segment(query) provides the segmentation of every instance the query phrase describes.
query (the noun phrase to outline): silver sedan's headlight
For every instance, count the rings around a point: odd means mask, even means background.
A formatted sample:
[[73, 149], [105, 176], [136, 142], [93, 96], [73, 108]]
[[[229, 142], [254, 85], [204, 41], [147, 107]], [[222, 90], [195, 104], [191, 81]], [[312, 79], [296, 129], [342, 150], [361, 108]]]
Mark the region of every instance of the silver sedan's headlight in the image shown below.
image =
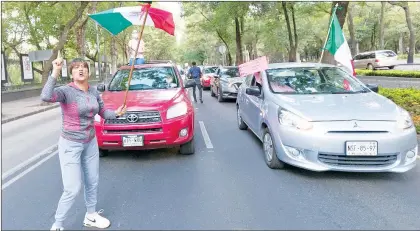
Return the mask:
[[405, 110], [398, 106], [399, 114], [397, 118], [397, 124], [398, 128], [403, 129], [407, 129], [412, 127], [413, 126], [413, 122], [409, 113]]
[[280, 124], [285, 126], [294, 127], [301, 130], [309, 130], [313, 128], [313, 124], [310, 122], [300, 117], [293, 113], [283, 109], [279, 109], [278, 116], [279, 122]]

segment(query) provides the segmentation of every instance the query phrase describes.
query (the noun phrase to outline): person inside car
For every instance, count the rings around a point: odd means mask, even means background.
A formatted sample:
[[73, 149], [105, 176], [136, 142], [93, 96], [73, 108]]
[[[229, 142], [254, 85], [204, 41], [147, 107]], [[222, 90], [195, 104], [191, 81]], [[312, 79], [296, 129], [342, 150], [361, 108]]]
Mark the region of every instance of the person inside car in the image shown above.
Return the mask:
[[133, 60], [134, 61], [136, 66], [137, 65], [144, 64], [145, 62], [144, 55], [143, 55], [145, 47], [145, 45], [143, 39], [140, 40], [140, 43], [138, 51], [136, 56], [136, 50], [138, 43], [139, 38], [139, 34], [137, 31], [133, 31], [132, 35], [132, 39], [128, 42], [127, 49], [127, 57], [129, 57], [129, 65], [132, 65]]

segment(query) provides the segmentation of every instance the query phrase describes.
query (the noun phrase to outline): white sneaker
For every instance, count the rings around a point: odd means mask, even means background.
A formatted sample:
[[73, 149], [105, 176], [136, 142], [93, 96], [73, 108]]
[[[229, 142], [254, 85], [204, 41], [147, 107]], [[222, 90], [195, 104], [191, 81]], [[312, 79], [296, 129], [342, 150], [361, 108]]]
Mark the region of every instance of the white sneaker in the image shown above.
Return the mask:
[[100, 211], [96, 212], [93, 214], [88, 214], [86, 213], [84, 220], [84, 226], [89, 227], [94, 227], [102, 229], [108, 228], [110, 226], [110, 222], [107, 218], [103, 217], [100, 214], [104, 211], [101, 209]]
[[58, 227], [52, 226], [50, 230], [53, 231], [62, 231], [65, 230], [61, 227]]

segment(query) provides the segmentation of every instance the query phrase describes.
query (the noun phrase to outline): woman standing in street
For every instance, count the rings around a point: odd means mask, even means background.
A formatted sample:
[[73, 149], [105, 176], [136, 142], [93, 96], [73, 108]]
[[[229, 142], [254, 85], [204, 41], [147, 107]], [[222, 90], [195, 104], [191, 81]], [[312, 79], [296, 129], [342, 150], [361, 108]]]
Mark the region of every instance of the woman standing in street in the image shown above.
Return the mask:
[[88, 84], [89, 72], [89, 66], [87, 62], [82, 59], [74, 59], [70, 65], [69, 69], [73, 80], [70, 84], [55, 88], [56, 82], [62, 68], [63, 60], [59, 58], [53, 61], [53, 70], [44, 87], [41, 94], [41, 99], [46, 102], [60, 102], [62, 110], [62, 130], [58, 145], [60, 164], [64, 189], [61, 197], [59, 201], [55, 216], [55, 222], [50, 230], [63, 230], [63, 223], [78, 194], [82, 187], [82, 176], [85, 184], [84, 191], [85, 203], [87, 210], [83, 224], [88, 227], [105, 228], [110, 227], [110, 221], [99, 214], [103, 211], [96, 212], [98, 182], [99, 178], [99, 151], [94, 126], [94, 115], [99, 114], [102, 118], [109, 119], [116, 118], [125, 113], [126, 108], [122, 106], [115, 111], [105, 109], [104, 104], [100, 96], [99, 92]]

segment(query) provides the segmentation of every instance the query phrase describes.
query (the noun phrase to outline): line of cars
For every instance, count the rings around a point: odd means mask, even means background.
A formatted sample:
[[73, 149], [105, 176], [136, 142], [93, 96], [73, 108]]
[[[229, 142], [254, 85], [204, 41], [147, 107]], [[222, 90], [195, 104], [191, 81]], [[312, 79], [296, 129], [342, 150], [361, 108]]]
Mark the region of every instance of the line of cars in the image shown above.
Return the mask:
[[[418, 150], [416, 131], [411, 117], [406, 111], [390, 100], [378, 94], [378, 86], [365, 84], [340, 67], [325, 64], [303, 63], [282, 63], [280, 64], [270, 64], [268, 70], [244, 77], [239, 77], [238, 67], [217, 67], [210, 75], [210, 94], [220, 102], [228, 98], [236, 99], [237, 118], [239, 130], [250, 130], [261, 140], [266, 164], [271, 168], [284, 168], [287, 164], [315, 171], [393, 172], [405, 172], [415, 167]], [[396, 56], [388, 51], [378, 51], [375, 57], [386, 55], [390, 57], [389, 62], [376, 62], [375, 67], [391, 65]]]
[[[378, 87], [374, 85], [366, 85], [339, 67], [330, 65], [313, 63], [282, 63], [270, 64], [267, 70], [240, 78], [237, 66], [203, 67], [202, 85], [210, 89], [210, 94], [220, 101], [229, 98], [236, 99], [237, 125], [240, 130], [250, 130], [261, 140], [266, 164], [271, 168], [282, 168], [287, 164], [315, 171], [400, 172], [405, 172], [415, 167], [418, 150], [417, 135], [409, 113], [390, 100], [378, 94]], [[135, 150], [164, 148], [180, 146], [180, 154], [193, 154], [195, 150], [194, 145], [194, 108], [186, 90], [191, 84], [184, 80], [177, 67], [169, 63], [156, 63], [135, 66], [127, 100], [127, 112], [123, 117], [112, 120], [104, 120], [98, 116], [94, 119], [101, 155], [106, 155], [109, 150]], [[121, 105], [127, 86], [129, 66], [124, 66], [119, 69], [107, 86], [100, 84], [98, 88], [106, 105], [115, 108]]]

